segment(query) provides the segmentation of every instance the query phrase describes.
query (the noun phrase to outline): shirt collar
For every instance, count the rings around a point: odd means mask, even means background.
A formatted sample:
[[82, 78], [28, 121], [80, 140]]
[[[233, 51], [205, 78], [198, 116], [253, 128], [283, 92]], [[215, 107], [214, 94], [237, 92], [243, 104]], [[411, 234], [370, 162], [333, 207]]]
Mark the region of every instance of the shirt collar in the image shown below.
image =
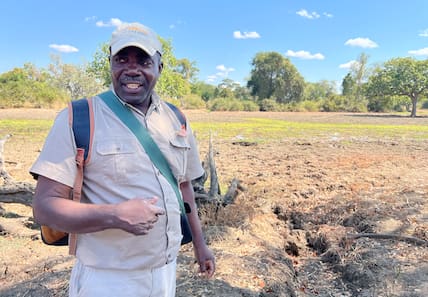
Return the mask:
[[[153, 111], [155, 111], [159, 113], [160, 109], [161, 100], [157, 93], [153, 90], [152, 92], [151, 99], [151, 103], [148, 109], [147, 114], [148, 115]], [[110, 89], [113, 93], [123, 105], [127, 106], [138, 113], [144, 115], [142, 112], [130, 104], [127, 103], [120, 98], [116, 93], [112, 84], [110, 87]]]

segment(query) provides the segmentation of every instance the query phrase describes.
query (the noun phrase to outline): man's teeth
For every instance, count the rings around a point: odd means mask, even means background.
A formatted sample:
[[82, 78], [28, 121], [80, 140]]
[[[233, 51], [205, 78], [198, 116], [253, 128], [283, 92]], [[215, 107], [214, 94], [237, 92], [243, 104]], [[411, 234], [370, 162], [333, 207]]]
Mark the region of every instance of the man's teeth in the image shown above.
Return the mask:
[[139, 86], [139, 84], [127, 84], [127, 86], [126, 84], [127, 88], [133, 89], [137, 89]]

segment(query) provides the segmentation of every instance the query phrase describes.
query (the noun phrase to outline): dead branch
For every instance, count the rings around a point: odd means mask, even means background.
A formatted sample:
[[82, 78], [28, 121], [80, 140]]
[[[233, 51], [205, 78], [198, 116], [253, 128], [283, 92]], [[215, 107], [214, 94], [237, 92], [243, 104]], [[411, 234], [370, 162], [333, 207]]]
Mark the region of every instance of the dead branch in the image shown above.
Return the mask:
[[226, 194], [224, 195], [223, 200], [223, 206], [234, 203], [235, 199], [239, 193], [238, 190], [244, 191], [245, 189], [237, 178], [233, 178], [231, 182], [231, 184]]
[[356, 239], [364, 237], [370, 238], [381, 239], [389, 239], [408, 242], [409, 243], [418, 245], [428, 247], [428, 241], [420, 239], [415, 237], [398, 235], [394, 234], [374, 233], [358, 233], [356, 234], [347, 234], [348, 239], [349, 238]]
[[4, 146], [7, 140], [12, 136], [11, 134], [7, 134], [6, 136], [1, 139], [0, 140], [0, 178], [2, 178], [3, 179], [5, 184], [11, 183], [12, 182], [12, 178], [8, 173], [5, 168], [4, 153]]
[[221, 195], [220, 188], [218, 182], [218, 180], [216, 168], [214, 156], [214, 151], [212, 145], [212, 138], [210, 133], [209, 143], [208, 162], [210, 179], [210, 183], [209, 196], [213, 199], [217, 198], [218, 195]]
[[[229, 187], [225, 195], [222, 196], [219, 184], [215, 161], [215, 152], [213, 147], [211, 134], [210, 133], [209, 142], [209, 150], [202, 164], [204, 171], [204, 175], [199, 178], [192, 181], [193, 187], [195, 194], [195, 199], [198, 206], [209, 203], [216, 205], [217, 207], [224, 206], [234, 203], [235, 200], [240, 191], [245, 191], [246, 189], [241, 185], [241, 181], [237, 178], [233, 178]], [[210, 182], [210, 186], [208, 192], [205, 190], [204, 185], [208, 178], [209, 176]]]
[[8, 134], [0, 140], [0, 178], [3, 179], [3, 185], [0, 186], [0, 202], [7, 203], [18, 203], [30, 206], [32, 202], [32, 198], [34, 191], [34, 187], [32, 184], [24, 182], [16, 182], [9, 174], [5, 168], [4, 153], [4, 146], [7, 140], [13, 135]]
[[23, 192], [19, 192], [8, 194], [4, 194], [0, 193], [0, 202], [5, 203], [17, 203], [22, 204], [27, 206], [31, 206], [32, 204], [32, 200], [33, 194], [30, 192], [21, 191]]

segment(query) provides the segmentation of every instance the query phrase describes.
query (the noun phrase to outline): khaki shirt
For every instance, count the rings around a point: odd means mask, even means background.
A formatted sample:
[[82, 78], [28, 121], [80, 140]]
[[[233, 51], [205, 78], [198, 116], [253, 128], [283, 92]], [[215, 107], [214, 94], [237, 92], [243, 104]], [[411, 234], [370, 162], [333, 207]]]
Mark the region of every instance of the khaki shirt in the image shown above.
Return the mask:
[[[94, 122], [95, 126], [91, 152], [89, 161], [85, 166], [84, 181], [82, 193], [82, 203], [106, 204], [117, 203], [137, 197], [159, 197], [157, 205], [165, 209], [166, 215], [160, 216], [155, 226], [147, 235], [137, 236], [118, 229], [109, 229], [103, 231], [78, 235], [76, 255], [84, 265], [109, 269], [147, 269], [161, 266], [174, 261], [180, 248], [181, 237], [180, 224], [180, 208], [173, 188], [154, 165], [134, 135], [120, 120], [99, 97], [93, 97]], [[155, 93], [146, 116], [134, 109], [135, 115], [146, 127], [168, 161], [174, 175], [180, 182], [194, 179], [204, 174], [196, 144], [189, 124], [186, 132], [183, 131], [180, 123], [172, 110]], [[40, 155], [29, 172], [44, 176], [72, 187], [77, 171], [74, 159], [76, 150], [73, 133], [69, 123], [67, 108], [59, 113], [41, 151]]]

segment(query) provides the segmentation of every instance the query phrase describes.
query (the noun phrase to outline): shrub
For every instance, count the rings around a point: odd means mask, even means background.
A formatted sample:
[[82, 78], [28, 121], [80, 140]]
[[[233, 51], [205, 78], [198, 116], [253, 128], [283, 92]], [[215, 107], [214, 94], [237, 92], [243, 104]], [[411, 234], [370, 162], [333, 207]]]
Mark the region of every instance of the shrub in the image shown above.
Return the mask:
[[208, 109], [211, 111], [258, 111], [259, 109], [258, 105], [255, 103], [251, 101], [247, 101], [241, 100], [234, 98], [218, 98], [208, 101]]
[[280, 107], [278, 103], [273, 99], [263, 99], [260, 104], [260, 111], [279, 111]]
[[181, 104], [182, 108], [187, 109], [205, 109], [206, 107], [206, 103], [199, 95], [195, 94], [189, 94], [185, 96], [184, 97], [181, 101], [182, 105]]
[[245, 101], [242, 101], [243, 106], [243, 110], [246, 111], [259, 111], [259, 105], [252, 101], [247, 100], [243, 100]]

